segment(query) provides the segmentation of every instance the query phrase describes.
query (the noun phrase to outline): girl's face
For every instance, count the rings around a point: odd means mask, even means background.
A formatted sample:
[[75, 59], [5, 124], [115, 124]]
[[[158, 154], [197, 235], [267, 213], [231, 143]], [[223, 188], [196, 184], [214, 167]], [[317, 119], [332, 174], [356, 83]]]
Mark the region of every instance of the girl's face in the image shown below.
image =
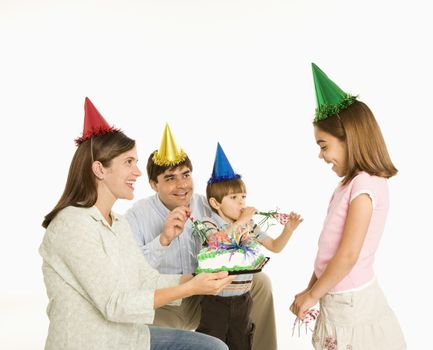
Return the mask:
[[347, 161], [346, 146], [345, 142], [341, 141], [337, 138], [315, 126], [314, 131], [316, 142], [320, 148], [319, 158], [324, 160], [328, 164], [332, 164], [332, 169], [340, 178], [346, 175]]
[[218, 203], [218, 208], [216, 208], [220, 216], [228, 222], [232, 223], [239, 219], [243, 209], [246, 207], [246, 193], [232, 193], [223, 197], [221, 203]]
[[104, 168], [104, 177], [103, 182], [105, 186], [112, 195], [114, 199], [133, 199], [134, 186], [137, 179], [142, 174], [137, 165], [137, 154], [135, 146], [134, 148], [112, 159], [110, 167]]

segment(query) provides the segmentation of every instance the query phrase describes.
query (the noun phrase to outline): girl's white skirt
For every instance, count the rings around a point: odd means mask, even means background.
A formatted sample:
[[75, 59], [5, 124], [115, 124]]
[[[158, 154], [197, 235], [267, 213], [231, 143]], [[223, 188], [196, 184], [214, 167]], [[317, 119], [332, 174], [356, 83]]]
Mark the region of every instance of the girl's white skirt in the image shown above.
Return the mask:
[[369, 285], [361, 290], [338, 294], [327, 294], [320, 299], [320, 314], [316, 322], [315, 328], [312, 340], [313, 345], [316, 350], [395, 350], [406, 349], [405, 341], [398, 321], [388, 304], [383, 293], [376, 280]]

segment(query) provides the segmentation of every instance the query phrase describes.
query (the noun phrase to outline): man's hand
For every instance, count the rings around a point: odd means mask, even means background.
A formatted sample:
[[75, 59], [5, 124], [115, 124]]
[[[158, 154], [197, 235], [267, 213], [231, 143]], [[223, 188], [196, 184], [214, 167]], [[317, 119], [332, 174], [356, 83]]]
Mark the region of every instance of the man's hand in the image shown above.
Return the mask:
[[163, 231], [160, 235], [160, 241], [161, 245], [166, 246], [170, 245], [171, 241], [177, 237], [183, 232], [185, 223], [192, 211], [187, 207], [181, 206], [183, 207], [178, 207], [171, 211], [167, 217], [165, 223]]

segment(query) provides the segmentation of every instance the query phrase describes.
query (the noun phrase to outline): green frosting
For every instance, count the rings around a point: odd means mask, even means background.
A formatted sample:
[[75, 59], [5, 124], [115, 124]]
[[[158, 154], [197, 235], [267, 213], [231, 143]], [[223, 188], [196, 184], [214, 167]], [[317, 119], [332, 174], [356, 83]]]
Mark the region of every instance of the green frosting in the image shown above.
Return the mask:
[[[196, 273], [205, 272], [210, 272], [208, 273], [223, 271], [234, 271], [249, 270], [253, 269], [265, 259], [264, 255], [260, 255], [255, 261], [254, 264], [247, 266], [237, 266], [229, 267], [223, 266], [218, 268], [212, 269], [208, 268], [206, 269], [198, 267], [196, 270]], [[214, 257], [218, 255], [229, 254], [232, 252], [228, 251], [220, 251], [214, 250], [205, 252], [203, 248], [197, 257], [199, 261], [208, 259]], [[243, 252], [242, 250], [238, 250], [238, 252]]]

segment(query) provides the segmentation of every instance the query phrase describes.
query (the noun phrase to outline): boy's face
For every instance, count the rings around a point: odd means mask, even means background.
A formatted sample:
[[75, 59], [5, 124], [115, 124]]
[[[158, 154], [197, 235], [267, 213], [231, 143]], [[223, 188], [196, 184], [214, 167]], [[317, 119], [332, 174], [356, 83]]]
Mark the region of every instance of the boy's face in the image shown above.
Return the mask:
[[186, 166], [182, 166], [172, 169], [168, 169], [163, 173], [157, 176], [157, 182], [150, 180], [150, 184], [153, 190], [158, 193], [160, 199], [165, 206], [170, 210], [172, 210], [180, 206], [189, 206], [190, 201], [193, 193], [193, 182], [191, 170]]
[[229, 222], [234, 222], [240, 218], [242, 211], [246, 206], [246, 193], [232, 193], [223, 197], [221, 203], [218, 203], [218, 208], [216, 208], [220, 216]]

